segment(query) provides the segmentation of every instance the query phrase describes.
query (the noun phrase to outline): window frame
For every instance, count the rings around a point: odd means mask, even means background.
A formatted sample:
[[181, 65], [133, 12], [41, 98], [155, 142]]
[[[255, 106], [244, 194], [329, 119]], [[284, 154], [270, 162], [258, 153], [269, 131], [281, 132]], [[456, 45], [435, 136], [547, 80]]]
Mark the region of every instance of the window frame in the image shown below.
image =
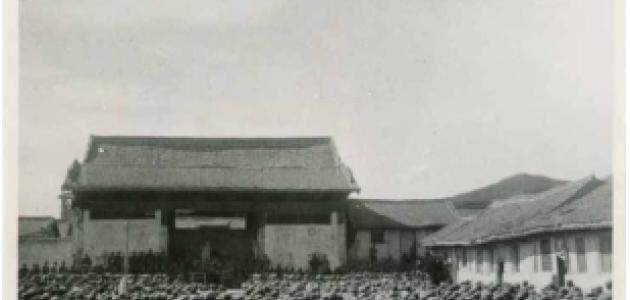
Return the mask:
[[519, 273], [520, 271], [520, 246], [518, 243], [514, 245], [512, 245], [511, 253], [512, 257], [512, 269], [513, 273]]
[[488, 273], [492, 273], [496, 270], [494, 270], [495, 252], [493, 247], [491, 247], [487, 249], [488, 255]]
[[541, 271], [545, 272], [546, 271], [553, 271], [552, 248], [551, 238], [545, 238], [545, 239], [541, 239], [539, 245], [540, 249], [541, 267]]
[[580, 273], [584, 273], [588, 272], [588, 264], [586, 254], [586, 242], [584, 237], [580, 236], [581, 237], [575, 237], [575, 249], [577, 260], [577, 272]]
[[468, 249], [466, 248], [462, 248], [462, 263], [463, 267], [467, 267], [468, 265], [468, 257], [467, 253]]
[[539, 252], [538, 245], [538, 241], [534, 240], [533, 243], [533, 272], [536, 273], [539, 271], [538, 260]]
[[373, 229], [370, 231], [370, 240], [372, 244], [385, 244], [385, 230]]
[[475, 249], [475, 272], [478, 273], [482, 273], [483, 269], [483, 263], [484, 259], [483, 250], [482, 248], [479, 248]]

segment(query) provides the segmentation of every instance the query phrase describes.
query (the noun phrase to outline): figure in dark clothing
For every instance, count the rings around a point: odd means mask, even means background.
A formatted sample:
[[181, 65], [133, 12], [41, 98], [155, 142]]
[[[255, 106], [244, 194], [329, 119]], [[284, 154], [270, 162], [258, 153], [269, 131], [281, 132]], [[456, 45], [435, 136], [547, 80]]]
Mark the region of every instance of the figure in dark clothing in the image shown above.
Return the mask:
[[158, 263], [159, 272], [162, 273], [162, 272], [166, 272], [167, 268], [167, 257], [165, 253], [160, 251], [158, 259], [159, 260]]
[[123, 267], [123, 258], [121, 252], [116, 252], [114, 258], [114, 272], [119, 273], [122, 271]]
[[42, 267], [42, 273], [44, 274], [48, 274], [50, 270], [49, 266], [48, 261], [45, 261], [43, 266]]
[[59, 267], [59, 273], [65, 274], [68, 271], [67, 268], [65, 261], [62, 261]]
[[148, 253], [143, 251], [142, 253], [141, 251], [142, 270], [142, 273], [148, 273], [149, 264], [149, 260]]
[[81, 261], [81, 264], [83, 272], [87, 273], [91, 269], [92, 263], [90, 257], [86, 254], [85, 253]]
[[31, 269], [31, 273], [34, 274], [39, 274], [41, 271], [39, 266], [40, 265], [36, 263], [34, 264], [33, 265]]
[[146, 272], [150, 274], [153, 274], [155, 271], [155, 256], [151, 249], [148, 250], [146, 261], [147, 259], [146, 268]]
[[428, 253], [421, 259], [420, 270], [428, 274], [430, 278], [432, 283], [435, 284], [448, 280], [449, 276], [448, 267], [445, 261], [439, 257], [434, 256]]
[[21, 278], [27, 275], [29, 270], [26, 264], [22, 264], [19, 269], [18, 272], [18, 276]]
[[377, 260], [377, 250], [375, 246], [373, 244], [370, 249], [370, 254], [369, 252], [370, 258], [371, 265], [372, 264], [376, 264]]
[[132, 251], [129, 258], [129, 266], [130, 272], [134, 274], [138, 272], [138, 254], [136, 251]]

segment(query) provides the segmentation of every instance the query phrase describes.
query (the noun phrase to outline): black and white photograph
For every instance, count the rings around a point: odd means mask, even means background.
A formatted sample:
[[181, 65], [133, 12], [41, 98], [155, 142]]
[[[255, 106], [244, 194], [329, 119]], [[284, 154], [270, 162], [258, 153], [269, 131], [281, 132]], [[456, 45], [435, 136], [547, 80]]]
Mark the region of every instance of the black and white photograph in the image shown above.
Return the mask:
[[35, 300], [595, 300], [623, 299], [623, 235], [625, 213], [623, 131], [623, 35], [622, 0], [541, 0], [293, 1], [17, 0], [17, 91], [13, 143], [16, 153], [9, 187], [16, 192], [5, 200], [15, 204], [15, 232], [5, 237], [16, 245], [9, 272], [16, 280], [8, 299]]

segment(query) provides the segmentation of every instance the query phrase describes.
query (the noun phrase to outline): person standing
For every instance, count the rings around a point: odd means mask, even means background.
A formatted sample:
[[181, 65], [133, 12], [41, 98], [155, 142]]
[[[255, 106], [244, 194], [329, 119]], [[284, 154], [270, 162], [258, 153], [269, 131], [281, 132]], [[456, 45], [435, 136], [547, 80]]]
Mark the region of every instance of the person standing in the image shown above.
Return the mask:
[[82, 264], [82, 269], [84, 273], [85, 273], [89, 272], [91, 268], [92, 262], [90, 258], [87, 254], [84, 254], [84, 255], [81, 262]]
[[42, 273], [44, 274], [48, 274], [49, 272], [49, 265], [47, 260], [46, 260], [43, 265], [42, 269]]
[[369, 255], [370, 257], [370, 261], [372, 265], [376, 264], [377, 260], [377, 250], [375, 246], [373, 245], [371, 245]]
[[59, 267], [59, 273], [65, 274], [68, 271], [67, 268], [65, 261], [62, 261], [60, 266]]
[[569, 252], [560, 250], [556, 254], [557, 273], [557, 280], [556, 284], [559, 286], [564, 286], [565, 284], [565, 276], [567, 272], [567, 261], [568, 253]]

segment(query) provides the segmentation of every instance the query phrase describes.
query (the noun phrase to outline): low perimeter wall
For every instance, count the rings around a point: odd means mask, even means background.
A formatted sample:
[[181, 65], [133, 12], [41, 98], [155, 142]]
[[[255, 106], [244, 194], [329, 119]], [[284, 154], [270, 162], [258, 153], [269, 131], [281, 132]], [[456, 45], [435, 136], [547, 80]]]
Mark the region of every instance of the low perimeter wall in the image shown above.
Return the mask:
[[47, 260], [50, 265], [54, 262], [60, 264], [63, 260], [68, 266], [72, 263], [73, 242], [71, 238], [34, 238], [30, 239], [20, 239], [18, 243], [18, 265], [26, 264], [29, 267], [36, 263], [40, 265], [40, 268]]

